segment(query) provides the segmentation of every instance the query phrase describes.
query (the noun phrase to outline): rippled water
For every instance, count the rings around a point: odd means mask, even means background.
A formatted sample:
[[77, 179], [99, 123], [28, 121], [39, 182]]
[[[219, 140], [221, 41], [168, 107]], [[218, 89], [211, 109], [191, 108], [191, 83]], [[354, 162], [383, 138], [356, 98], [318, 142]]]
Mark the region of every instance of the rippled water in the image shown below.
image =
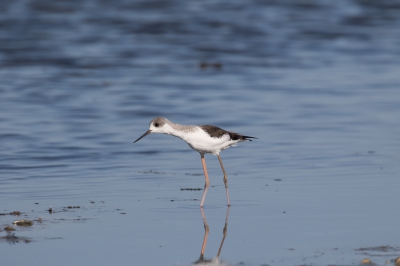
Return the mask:
[[[400, 146], [400, 1], [394, 1], [160, 1], [61, 1], [19, 0], [0, 2], [0, 212], [20, 211], [43, 217], [47, 224], [15, 233], [35, 240], [27, 245], [2, 245], [2, 260], [8, 265], [20, 265], [34, 260], [42, 265], [94, 264], [99, 265], [187, 265], [198, 259], [203, 238], [203, 220], [198, 206], [202, 191], [181, 191], [181, 188], [201, 188], [204, 181], [199, 155], [179, 139], [161, 135], [150, 135], [135, 144], [131, 143], [147, 130], [149, 121], [158, 115], [182, 124], [210, 124], [260, 138], [223, 152], [222, 156], [229, 178], [232, 206], [230, 212], [228, 233], [220, 258], [234, 265], [353, 264], [370, 255], [354, 251], [360, 248], [387, 245], [393, 247], [392, 252], [380, 254], [374, 262], [381, 264], [400, 255], [398, 249]], [[210, 237], [205, 256], [216, 256], [221, 241], [226, 212], [222, 176], [216, 156], [206, 155], [212, 185], [205, 203], [205, 213], [210, 224]], [[56, 211], [67, 205], [81, 205], [82, 210], [51, 215], [44, 211], [52, 206]], [[11, 224], [13, 217], [0, 216], [0, 226]], [[77, 216], [87, 218], [84, 222], [74, 222]]]

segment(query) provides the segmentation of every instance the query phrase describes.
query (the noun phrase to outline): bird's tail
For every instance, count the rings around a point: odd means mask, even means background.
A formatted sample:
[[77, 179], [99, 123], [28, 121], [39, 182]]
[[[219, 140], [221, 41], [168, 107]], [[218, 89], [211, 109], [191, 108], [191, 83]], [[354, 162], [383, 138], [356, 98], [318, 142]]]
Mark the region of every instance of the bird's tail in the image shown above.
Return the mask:
[[252, 141], [251, 138], [257, 139], [256, 137], [246, 136], [233, 132], [229, 132], [229, 134], [232, 140], [247, 141], [245, 140]]
[[257, 137], [247, 136], [243, 136], [242, 134], [242, 139], [245, 140], [252, 141], [252, 139], [259, 139]]

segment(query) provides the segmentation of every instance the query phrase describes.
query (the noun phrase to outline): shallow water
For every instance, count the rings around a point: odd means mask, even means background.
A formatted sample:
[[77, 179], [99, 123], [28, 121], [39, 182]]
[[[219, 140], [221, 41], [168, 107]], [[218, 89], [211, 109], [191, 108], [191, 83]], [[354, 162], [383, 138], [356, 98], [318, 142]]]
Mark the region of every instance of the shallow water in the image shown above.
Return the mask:
[[[33, 262], [39, 265], [188, 265], [198, 260], [204, 235], [204, 222], [198, 206], [203, 191], [180, 190], [184, 188], [202, 188], [204, 184], [200, 156], [179, 139], [163, 135], [150, 135], [136, 143], [131, 143], [147, 130], [149, 121], [158, 115], [182, 124], [210, 124], [259, 138], [224, 151], [221, 155], [229, 177], [231, 204], [227, 234], [220, 256], [221, 261], [234, 265], [357, 264], [366, 257], [381, 266], [400, 256], [398, 223], [399, 219], [400, 75], [400, 1], [219, 1], [182, 2], [174, 1], [47, 1], [21, 0], [0, 3], [0, 124], [0, 212], [5, 214], [17, 210], [30, 219], [43, 219], [29, 228], [18, 228], [14, 233], [22, 241], [10, 241], [5, 231], [0, 232], [1, 260], [3, 265], [20, 265]], [[205, 258], [217, 256], [227, 211], [222, 175], [216, 156], [206, 155], [211, 183], [204, 210], [210, 229]], [[1, 229], [20, 218], [4, 214], [0, 219]], [[388, 250], [375, 248], [389, 245]], [[77, 210], [66, 206], [81, 206]]]

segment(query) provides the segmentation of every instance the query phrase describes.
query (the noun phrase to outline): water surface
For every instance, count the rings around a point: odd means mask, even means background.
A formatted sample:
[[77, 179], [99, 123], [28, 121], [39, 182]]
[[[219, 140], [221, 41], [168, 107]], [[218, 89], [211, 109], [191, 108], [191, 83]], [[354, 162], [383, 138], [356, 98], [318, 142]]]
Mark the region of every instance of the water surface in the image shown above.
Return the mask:
[[[180, 124], [210, 124], [258, 138], [221, 153], [229, 178], [231, 202], [228, 231], [220, 256], [221, 261], [234, 265], [357, 264], [366, 257], [381, 266], [399, 256], [398, 231], [399, 212], [400, 82], [400, 1], [188, 1], [57, 1], [19, 0], [0, 3], [0, 213], [7, 213], [18, 210], [31, 219], [43, 218], [31, 228], [17, 228], [15, 234], [21, 241], [0, 240], [3, 265], [19, 265], [30, 263], [45, 265], [188, 265], [198, 260], [204, 235], [204, 222], [198, 206], [202, 191], [181, 190], [181, 188], [203, 188], [204, 180], [199, 155], [181, 140], [163, 135], [150, 135], [135, 144], [131, 143], [145, 132], [152, 117], [163, 116]], [[227, 211], [221, 170], [216, 156], [206, 155], [211, 183], [204, 210], [210, 229], [205, 258], [216, 257], [220, 245]], [[0, 219], [1, 229], [20, 218], [4, 214]], [[47, 211], [50, 207], [56, 211], [51, 215]]]

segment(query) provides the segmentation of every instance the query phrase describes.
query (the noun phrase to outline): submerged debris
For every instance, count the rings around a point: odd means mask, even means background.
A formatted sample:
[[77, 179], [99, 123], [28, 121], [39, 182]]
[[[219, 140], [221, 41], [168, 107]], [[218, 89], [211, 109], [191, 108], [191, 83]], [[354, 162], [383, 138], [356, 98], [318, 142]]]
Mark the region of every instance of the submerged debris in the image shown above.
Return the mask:
[[13, 233], [8, 232], [6, 236], [0, 237], [0, 242], [3, 241], [4, 241], [10, 244], [16, 244], [21, 242], [22, 243], [29, 243], [33, 241], [29, 238], [25, 237], [18, 237]]
[[198, 66], [199, 66], [200, 69], [211, 68], [219, 69], [223, 67], [223, 64], [219, 62], [215, 62], [211, 63], [202, 61], [203, 62], [200, 62]]
[[17, 220], [13, 222], [14, 225], [23, 226], [31, 226], [33, 225], [33, 221], [27, 220], [21, 219], [23, 220]]
[[383, 245], [385, 246], [370, 247], [355, 249], [357, 251], [372, 251], [387, 252], [392, 250], [396, 250], [395, 248], [388, 245]]
[[21, 215], [21, 212], [19, 211], [12, 211], [14, 212], [6, 213], [0, 213], [0, 216], [10, 215], [17, 216]]
[[361, 263], [362, 264], [372, 265], [376, 264], [372, 262], [369, 258], [366, 258], [362, 260]]
[[148, 171], [138, 171], [138, 173], [149, 174], [156, 174], [165, 175], [166, 173], [165, 172], [161, 172], [150, 170]]

